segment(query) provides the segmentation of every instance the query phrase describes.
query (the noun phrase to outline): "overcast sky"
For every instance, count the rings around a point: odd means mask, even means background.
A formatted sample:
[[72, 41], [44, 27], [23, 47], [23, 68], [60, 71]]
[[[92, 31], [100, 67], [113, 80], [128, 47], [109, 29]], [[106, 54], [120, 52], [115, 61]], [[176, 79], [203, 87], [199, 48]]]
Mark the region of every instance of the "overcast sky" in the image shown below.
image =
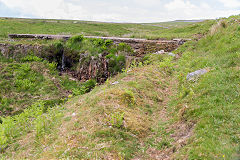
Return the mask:
[[232, 15], [240, 14], [240, 0], [0, 0], [0, 17], [10, 17], [33, 18], [63, 19], [69, 19], [112, 22], [157, 22], [184, 19], [203, 19], [225, 17]]

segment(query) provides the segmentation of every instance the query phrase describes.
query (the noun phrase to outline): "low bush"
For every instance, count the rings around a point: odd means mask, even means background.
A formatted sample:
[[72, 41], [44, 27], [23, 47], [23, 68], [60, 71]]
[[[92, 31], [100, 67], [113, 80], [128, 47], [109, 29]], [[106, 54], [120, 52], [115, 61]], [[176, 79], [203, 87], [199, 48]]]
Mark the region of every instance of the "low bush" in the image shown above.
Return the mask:
[[17, 89], [17, 90], [21, 91], [25, 91], [30, 89], [30, 88], [34, 87], [34, 84], [28, 79], [18, 79], [15, 81], [15, 85]]
[[117, 73], [122, 71], [123, 68], [125, 68], [126, 60], [125, 56], [123, 55], [118, 55], [110, 54], [105, 57], [108, 59], [109, 59], [109, 67], [108, 65], [110, 73], [113, 75]]
[[82, 46], [82, 42], [84, 41], [84, 37], [81, 35], [76, 35], [78, 36], [74, 36], [69, 39], [66, 43], [67, 47], [68, 47], [75, 50], [80, 50]]
[[124, 124], [123, 125], [124, 119], [124, 113], [116, 112], [114, 114], [113, 112], [110, 116], [110, 120], [108, 120], [108, 121], [112, 127], [121, 128], [122, 128]]
[[127, 45], [129, 44], [123, 43], [119, 43], [117, 47], [118, 51], [127, 52], [128, 53], [132, 53], [133, 51], [131, 47], [132, 46]]
[[27, 56], [22, 58], [21, 61], [24, 62], [39, 62], [44, 61], [42, 59], [34, 55], [27, 55]]
[[130, 90], [125, 89], [125, 90], [121, 96], [121, 98], [122, 102], [126, 104], [131, 107], [132, 106], [135, 104], [135, 100], [134, 93]]
[[95, 87], [97, 83], [96, 80], [90, 79], [92, 80], [89, 80], [83, 83], [83, 85], [86, 90], [85, 94], [86, 92], [90, 92], [93, 88], [94, 90], [94, 86]]
[[56, 72], [57, 66], [58, 64], [55, 62], [50, 62], [52, 63], [47, 63], [47, 68], [48, 66], [49, 70], [52, 74]]

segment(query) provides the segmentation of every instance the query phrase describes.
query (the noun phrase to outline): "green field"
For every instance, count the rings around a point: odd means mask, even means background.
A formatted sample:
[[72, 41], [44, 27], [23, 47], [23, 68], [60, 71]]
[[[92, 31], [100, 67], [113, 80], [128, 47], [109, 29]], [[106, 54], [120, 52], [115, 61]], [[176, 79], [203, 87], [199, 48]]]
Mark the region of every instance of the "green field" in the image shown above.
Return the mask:
[[[2, 19], [0, 24], [2, 29], [0, 35], [5, 41], [8, 33], [75, 34], [107, 36], [134, 37], [157, 39], [158, 38], [193, 38], [173, 52], [176, 56], [149, 54], [144, 57], [140, 63], [132, 63], [129, 68], [121, 70], [119, 74], [111, 77], [103, 84], [96, 86], [90, 93], [69, 96], [62, 102], [50, 107], [45, 98], [35, 103], [27, 102], [28, 96], [22, 101], [31, 104], [20, 113], [10, 116], [2, 117], [0, 125], [0, 159], [132, 159], [183, 159], [196, 160], [207, 159], [238, 160], [240, 155], [240, 42], [240, 16], [232, 16], [224, 19], [187, 24], [180, 22], [179, 26], [170, 27], [166, 29], [148, 24], [117, 24], [105, 23], [64, 21], [50, 22], [46, 20]], [[0, 83], [5, 82], [0, 87], [7, 87], [4, 92], [0, 92], [2, 97], [7, 97], [21, 95], [29, 95], [34, 96], [38, 94], [50, 97], [54, 100], [59, 98], [61, 91], [58, 87], [50, 91], [43, 89], [56, 86], [53, 76], [63, 89], [71, 91], [76, 87], [80, 88], [84, 85], [66, 78], [66, 83], [61, 83], [63, 77], [58, 75], [53, 64], [35, 57], [23, 57], [22, 61], [13, 61], [1, 57], [0, 69]], [[93, 57], [95, 52], [109, 51], [113, 48], [107, 46], [105, 42], [95, 41], [82, 41], [75, 43], [66, 42], [78, 52], [91, 52]], [[207, 69], [207, 73], [189, 81], [185, 78], [188, 74], [200, 69]], [[30, 86], [17, 85], [25, 80], [31, 81]], [[118, 59], [114, 53], [108, 58]], [[35, 79], [31, 79], [32, 72], [36, 73]], [[43, 66], [36, 71], [36, 66]], [[161, 25], [169, 26], [169, 22]], [[44, 68], [48, 74], [43, 74]], [[118, 61], [113, 61], [116, 66]], [[93, 46], [97, 43], [102, 45]], [[87, 44], [85, 49], [83, 44]], [[73, 40], [80, 37], [74, 37]], [[41, 90], [38, 85], [42, 86]]]
[[208, 29], [214, 22], [212, 19], [206, 22], [193, 23], [185, 22], [176, 22], [158, 23], [158, 25], [162, 25], [166, 27], [170, 27], [170, 29], [163, 28], [158, 26], [153, 26], [153, 24], [140, 24], [128, 23], [124, 24], [120, 23], [114, 23], [92, 22], [82, 21], [52, 20], [48, 20], [20, 19], [4, 18], [0, 18], [0, 38], [5, 39], [8, 37], [8, 34], [41, 34], [50, 34], [73, 35], [78, 35], [78, 34], [94, 36], [113, 36], [120, 37], [141, 38], [154, 39], [165, 38], [169, 39], [176, 38], [194, 38], [194, 35], [199, 34], [205, 33]]

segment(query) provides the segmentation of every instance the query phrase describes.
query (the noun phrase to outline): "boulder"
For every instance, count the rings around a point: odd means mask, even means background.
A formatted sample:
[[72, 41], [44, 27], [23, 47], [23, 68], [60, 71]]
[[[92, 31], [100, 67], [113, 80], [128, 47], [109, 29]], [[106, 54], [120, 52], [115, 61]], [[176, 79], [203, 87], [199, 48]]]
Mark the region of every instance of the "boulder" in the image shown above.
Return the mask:
[[158, 51], [155, 53], [152, 54], [164, 54], [166, 52], [163, 50], [159, 50], [161, 51]]
[[117, 81], [113, 82], [112, 85], [115, 85], [120, 83]]
[[194, 80], [200, 76], [205, 74], [210, 71], [207, 69], [200, 69], [202, 70], [198, 70], [194, 72], [188, 74], [187, 76], [187, 80], [190, 81], [190, 80]]
[[176, 57], [176, 55], [175, 54], [170, 52], [171, 53], [168, 53], [169, 56]]

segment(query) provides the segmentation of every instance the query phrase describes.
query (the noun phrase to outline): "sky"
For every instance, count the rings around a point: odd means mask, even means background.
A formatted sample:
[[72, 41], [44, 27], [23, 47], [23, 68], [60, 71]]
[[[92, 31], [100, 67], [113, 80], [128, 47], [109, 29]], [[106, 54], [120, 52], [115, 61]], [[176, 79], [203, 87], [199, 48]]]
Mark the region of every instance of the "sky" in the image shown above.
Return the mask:
[[143, 22], [147, 23], [152, 22], [159, 22], [175, 20], [205, 19], [212, 19], [222, 17], [227, 17], [231, 15], [235, 15], [240, 14], [240, 0], [0, 0], [0, 17], [34, 18], [49, 19], [64, 19], [85, 20], [92, 21], [115, 22]]

